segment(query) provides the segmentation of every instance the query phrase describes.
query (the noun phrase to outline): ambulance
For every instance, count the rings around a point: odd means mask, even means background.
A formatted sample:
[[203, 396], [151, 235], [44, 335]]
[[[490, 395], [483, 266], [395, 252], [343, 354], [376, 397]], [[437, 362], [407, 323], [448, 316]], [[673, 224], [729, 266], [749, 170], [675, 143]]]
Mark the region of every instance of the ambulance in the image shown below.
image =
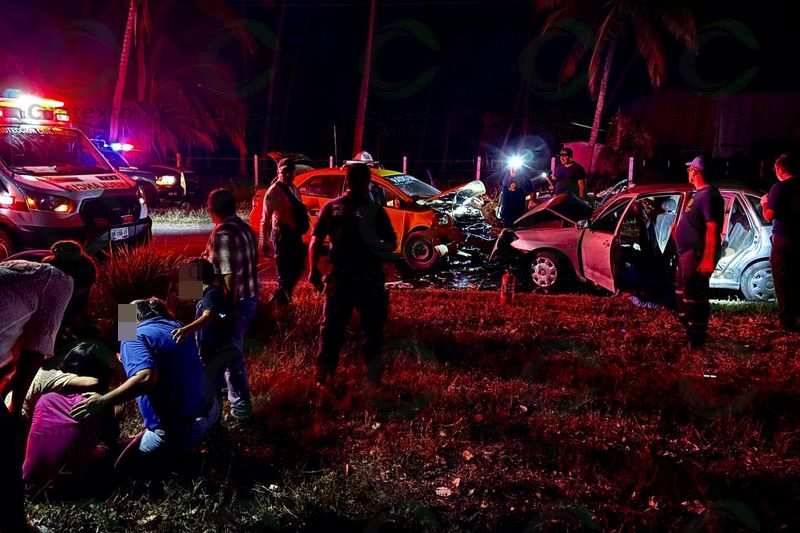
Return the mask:
[[7, 90], [0, 99], [0, 261], [21, 250], [48, 248], [57, 240], [70, 239], [80, 242], [90, 254], [106, 251], [120, 245], [136, 246], [149, 242], [152, 224], [142, 191], [132, 179], [116, 171], [83, 134], [71, 125], [69, 114], [63, 102]]

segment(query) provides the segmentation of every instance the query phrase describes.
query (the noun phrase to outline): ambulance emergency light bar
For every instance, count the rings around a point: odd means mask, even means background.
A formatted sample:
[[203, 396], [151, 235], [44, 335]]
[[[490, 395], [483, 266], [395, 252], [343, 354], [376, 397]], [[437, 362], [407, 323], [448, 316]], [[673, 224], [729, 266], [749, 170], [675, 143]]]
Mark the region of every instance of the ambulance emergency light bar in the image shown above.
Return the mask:
[[61, 125], [69, 122], [69, 115], [67, 110], [63, 109], [64, 103], [58, 100], [50, 99], [22, 93], [15, 89], [6, 89], [0, 99], [0, 122], [6, 122], [36, 124], [52, 124]]

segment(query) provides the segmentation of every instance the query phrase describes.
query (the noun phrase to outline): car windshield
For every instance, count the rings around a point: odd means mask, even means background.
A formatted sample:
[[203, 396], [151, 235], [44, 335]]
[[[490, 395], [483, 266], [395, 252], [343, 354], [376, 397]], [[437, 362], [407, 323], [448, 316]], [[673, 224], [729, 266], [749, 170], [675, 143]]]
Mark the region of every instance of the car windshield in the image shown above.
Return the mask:
[[126, 159], [120, 154], [112, 150], [103, 150], [102, 153], [113, 167], [118, 168], [130, 167], [130, 165]]
[[412, 176], [403, 174], [384, 176], [385, 179], [397, 187], [408, 196], [414, 199], [426, 199], [438, 195], [441, 191], [427, 184]]
[[760, 201], [760, 197], [756, 195], [746, 194], [745, 195], [748, 201], [751, 205], [754, 211], [757, 215], [762, 225], [771, 225], [771, 222], [766, 221], [764, 217], [762, 207]]
[[77, 130], [57, 127], [39, 126], [1, 126], [0, 131], [0, 160], [15, 172], [30, 174], [93, 174], [113, 171], [99, 153], [94, 145]]

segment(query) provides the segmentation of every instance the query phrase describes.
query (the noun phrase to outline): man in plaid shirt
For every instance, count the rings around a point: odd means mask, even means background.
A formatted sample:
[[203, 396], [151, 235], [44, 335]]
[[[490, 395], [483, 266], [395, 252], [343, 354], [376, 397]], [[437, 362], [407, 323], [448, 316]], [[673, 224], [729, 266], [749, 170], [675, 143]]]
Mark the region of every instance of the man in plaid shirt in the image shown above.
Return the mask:
[[230, 189], [218, 189], [211, 192], [208, 198], [208, 212], [216, 225], [211, 234], [204, 255], [213, 265], [216, 275], [221, 279], [229, 297], [234, 314], [233, 325], [233, 339], [238, 351], [224, 366], [224, 385], [218, 380], [219, 386], [227, 386], [228, 396], [231, 407], [231, 416], [236, 419], [249, 419], [252, 415], [248, 378], [243, 355], [244, 334], [253, 318], [258, 304], [257, 253], [258, 238], [250, 226], [237, 216], [235, 199]]

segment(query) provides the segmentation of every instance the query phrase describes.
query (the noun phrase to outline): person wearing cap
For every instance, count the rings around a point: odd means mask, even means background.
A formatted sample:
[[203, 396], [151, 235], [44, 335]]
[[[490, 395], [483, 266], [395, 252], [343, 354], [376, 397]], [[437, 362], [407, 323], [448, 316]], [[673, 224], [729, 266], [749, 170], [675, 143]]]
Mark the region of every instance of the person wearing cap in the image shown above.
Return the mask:
[[568, 147], [563, 147], [559, 153], [560, 164], [556, 166], [553, 177], [554, 181], [554, 193], [558, 194], [566, 192], [571, 192], [577, 196], [583, 197], [585, 193], [585, 188], [586, 172], [583, 166], [573, 160], [573, 150]]
[[294, 184], [295, 170], [295, 162], [285, 158], [279, 162], [277, 178], [269, 188], [264, 198], [259, 240], [261, 248], [265, 255], [268, 253], [268, 243], [271, 243], [274, 255], [277, 274], [278, 286], [270, 301], [282, 306], [288, 305], [291, 300], [292, 291], [299, 280], [304, 269], [305, 249], [302, 239], [303, 235], [298, 229], [298, 222], [295, 217], [292, 201], [302, 202], [301, 194]]
[[685, 328], [692, 349], [702, 348], [705, 344], [710, 311], [709, 296], [709, 281], [721, 253], [720, 233], [724, 216], [724, 201], [719, 190], [707, 181], [705, 175], [706, 165], [703, 157], [699, 156], [686, 163], [689, 183], [695, 187], [684, 207], [675, 231], [675, 241], [679, 258], [678, 263], [676, 283], [676, 299], [678, 318]]
[[800, 181], [797, 177], [796, 160], [794, 154], [781, 154], [774, 163], [774, 171], [779, 181], [772, 186], [768, 194], [764, 195], [761, 200], [762, 210], [765, 220], [773, 223], [772, 236], [772, 244], [770, 260], [776, 295], [779, 306], [779, 325], [786, 332], [800, 332], [800, 283], [796, 273], [800, 265]]
[[19, 445], [22, 437], [22, 423], [20, 415], [26, 394], [36, 373], [44, 359], [53, 356], [56, 335], [72, 293], [73, 283], [71, 278], [51, 265], [19, 260], [0, 262], [0, 317], [0, 398], [10, 391], [13, 393], [10, 410], [0, 403], [0, 532], [37, 531], [27, 523], [24, 506], [24, 488], [22, 478], [22, 456]]

